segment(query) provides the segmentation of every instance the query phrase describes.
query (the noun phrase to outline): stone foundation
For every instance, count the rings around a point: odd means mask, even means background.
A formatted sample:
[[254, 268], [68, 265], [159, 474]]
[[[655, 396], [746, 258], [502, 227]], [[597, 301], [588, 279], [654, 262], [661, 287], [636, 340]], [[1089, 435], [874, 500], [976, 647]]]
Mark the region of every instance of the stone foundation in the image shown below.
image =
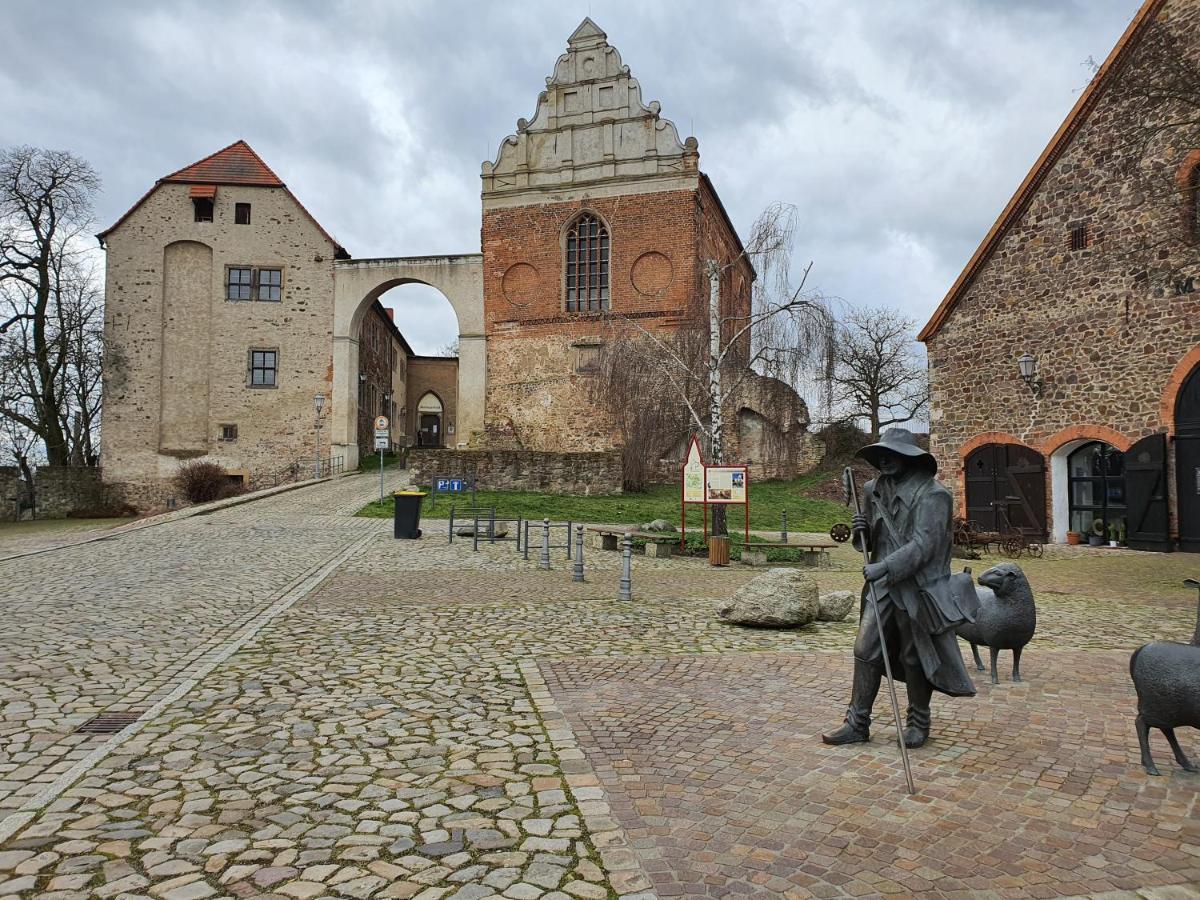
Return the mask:
[[498, 450], [444, 450], [415, 448], [410, 451], [408, 464], [416, 484], [428, 485], [438, 476], [455, 476], [474, 477], [478, 489], [545, 491], [560, 493], [590, 495], [617, 494], [622, 493], [622, 473], [620, 451], [564, 453]]

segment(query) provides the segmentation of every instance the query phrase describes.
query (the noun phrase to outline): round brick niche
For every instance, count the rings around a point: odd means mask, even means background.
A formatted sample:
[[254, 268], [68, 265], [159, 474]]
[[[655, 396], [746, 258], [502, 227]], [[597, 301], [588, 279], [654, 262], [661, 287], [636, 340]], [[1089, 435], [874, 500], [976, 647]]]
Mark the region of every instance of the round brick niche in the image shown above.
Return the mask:
[[637, 292], [647, 296], [663, 296], [673, 280], [673, 266], [671, 260], [665, 255], [656, 251], [650, 251], [639, 256], [634, 263], [631, 272], [631, 281]]
[[515, 307], [525, 307], [535, 299], [539, 285], [539, 275], [535, 267], [524, 262], [511, 265], [504, 273], [501, 286], [503, 295], [510, 304]]

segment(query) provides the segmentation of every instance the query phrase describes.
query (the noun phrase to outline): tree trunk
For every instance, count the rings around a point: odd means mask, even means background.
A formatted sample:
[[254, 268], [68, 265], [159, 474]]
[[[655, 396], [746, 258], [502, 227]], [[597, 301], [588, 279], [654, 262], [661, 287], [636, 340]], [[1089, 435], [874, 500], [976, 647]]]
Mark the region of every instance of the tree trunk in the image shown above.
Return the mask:
[[[720, 266], [716, 260], [709, 260], [707, 264], [710, 290], [709, 303], [709, 352], [708, 369], [710, 416], [710, 465], [720, 465], [724, 464], [723, 425], [720, 361], [721, 320], [720, 313]], [[713, 507], [711, 519], [711, 535], [727, 535], [726, 508], [722, 503]]]

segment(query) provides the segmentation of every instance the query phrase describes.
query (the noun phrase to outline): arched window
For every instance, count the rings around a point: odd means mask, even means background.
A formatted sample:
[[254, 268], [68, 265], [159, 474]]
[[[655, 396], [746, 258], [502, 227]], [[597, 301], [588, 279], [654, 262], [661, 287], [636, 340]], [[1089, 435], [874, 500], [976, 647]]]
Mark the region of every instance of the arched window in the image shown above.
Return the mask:
[[596, 217], [590, 214], [583, 214], [573, 222], [567, 235], [565, 270], [566, 308], [567, 312], [600, 312], [609, 308], [609, 235], [603, 223]]
[[1127, 515], [1125, 489], [1124, 454], [1107, 443], [1091, 442], [1080, 447], [1070, 454], [1068, 462], [1070, 522], [1071, 530], [1087, 535], [1097, 534], [1107, 541], [1109, 526], [1123, 523]]

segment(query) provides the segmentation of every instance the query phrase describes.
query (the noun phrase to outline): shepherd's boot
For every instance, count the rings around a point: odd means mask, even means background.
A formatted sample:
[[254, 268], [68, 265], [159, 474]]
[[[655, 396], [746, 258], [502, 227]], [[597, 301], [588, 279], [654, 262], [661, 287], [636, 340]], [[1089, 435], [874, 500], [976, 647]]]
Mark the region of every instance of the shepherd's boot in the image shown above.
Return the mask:
[[931, 722], [930, 704], [932, 695], [932, 686], [922, 673], [910, 673], [905, 677], [909, 704], [906, 714], [906, 727], [904, 731], [904, 741], [907, 748], [918, 748], [928, 740]]
[[843, 725], [835, 731], [822, 735], [823, 742], [832, 745], [839, 745], [870, 741], [870, 726], [872, 709], [881, 684], [882, 674], [880, 669], [856, 658], [855, 660], [851, 702]]

